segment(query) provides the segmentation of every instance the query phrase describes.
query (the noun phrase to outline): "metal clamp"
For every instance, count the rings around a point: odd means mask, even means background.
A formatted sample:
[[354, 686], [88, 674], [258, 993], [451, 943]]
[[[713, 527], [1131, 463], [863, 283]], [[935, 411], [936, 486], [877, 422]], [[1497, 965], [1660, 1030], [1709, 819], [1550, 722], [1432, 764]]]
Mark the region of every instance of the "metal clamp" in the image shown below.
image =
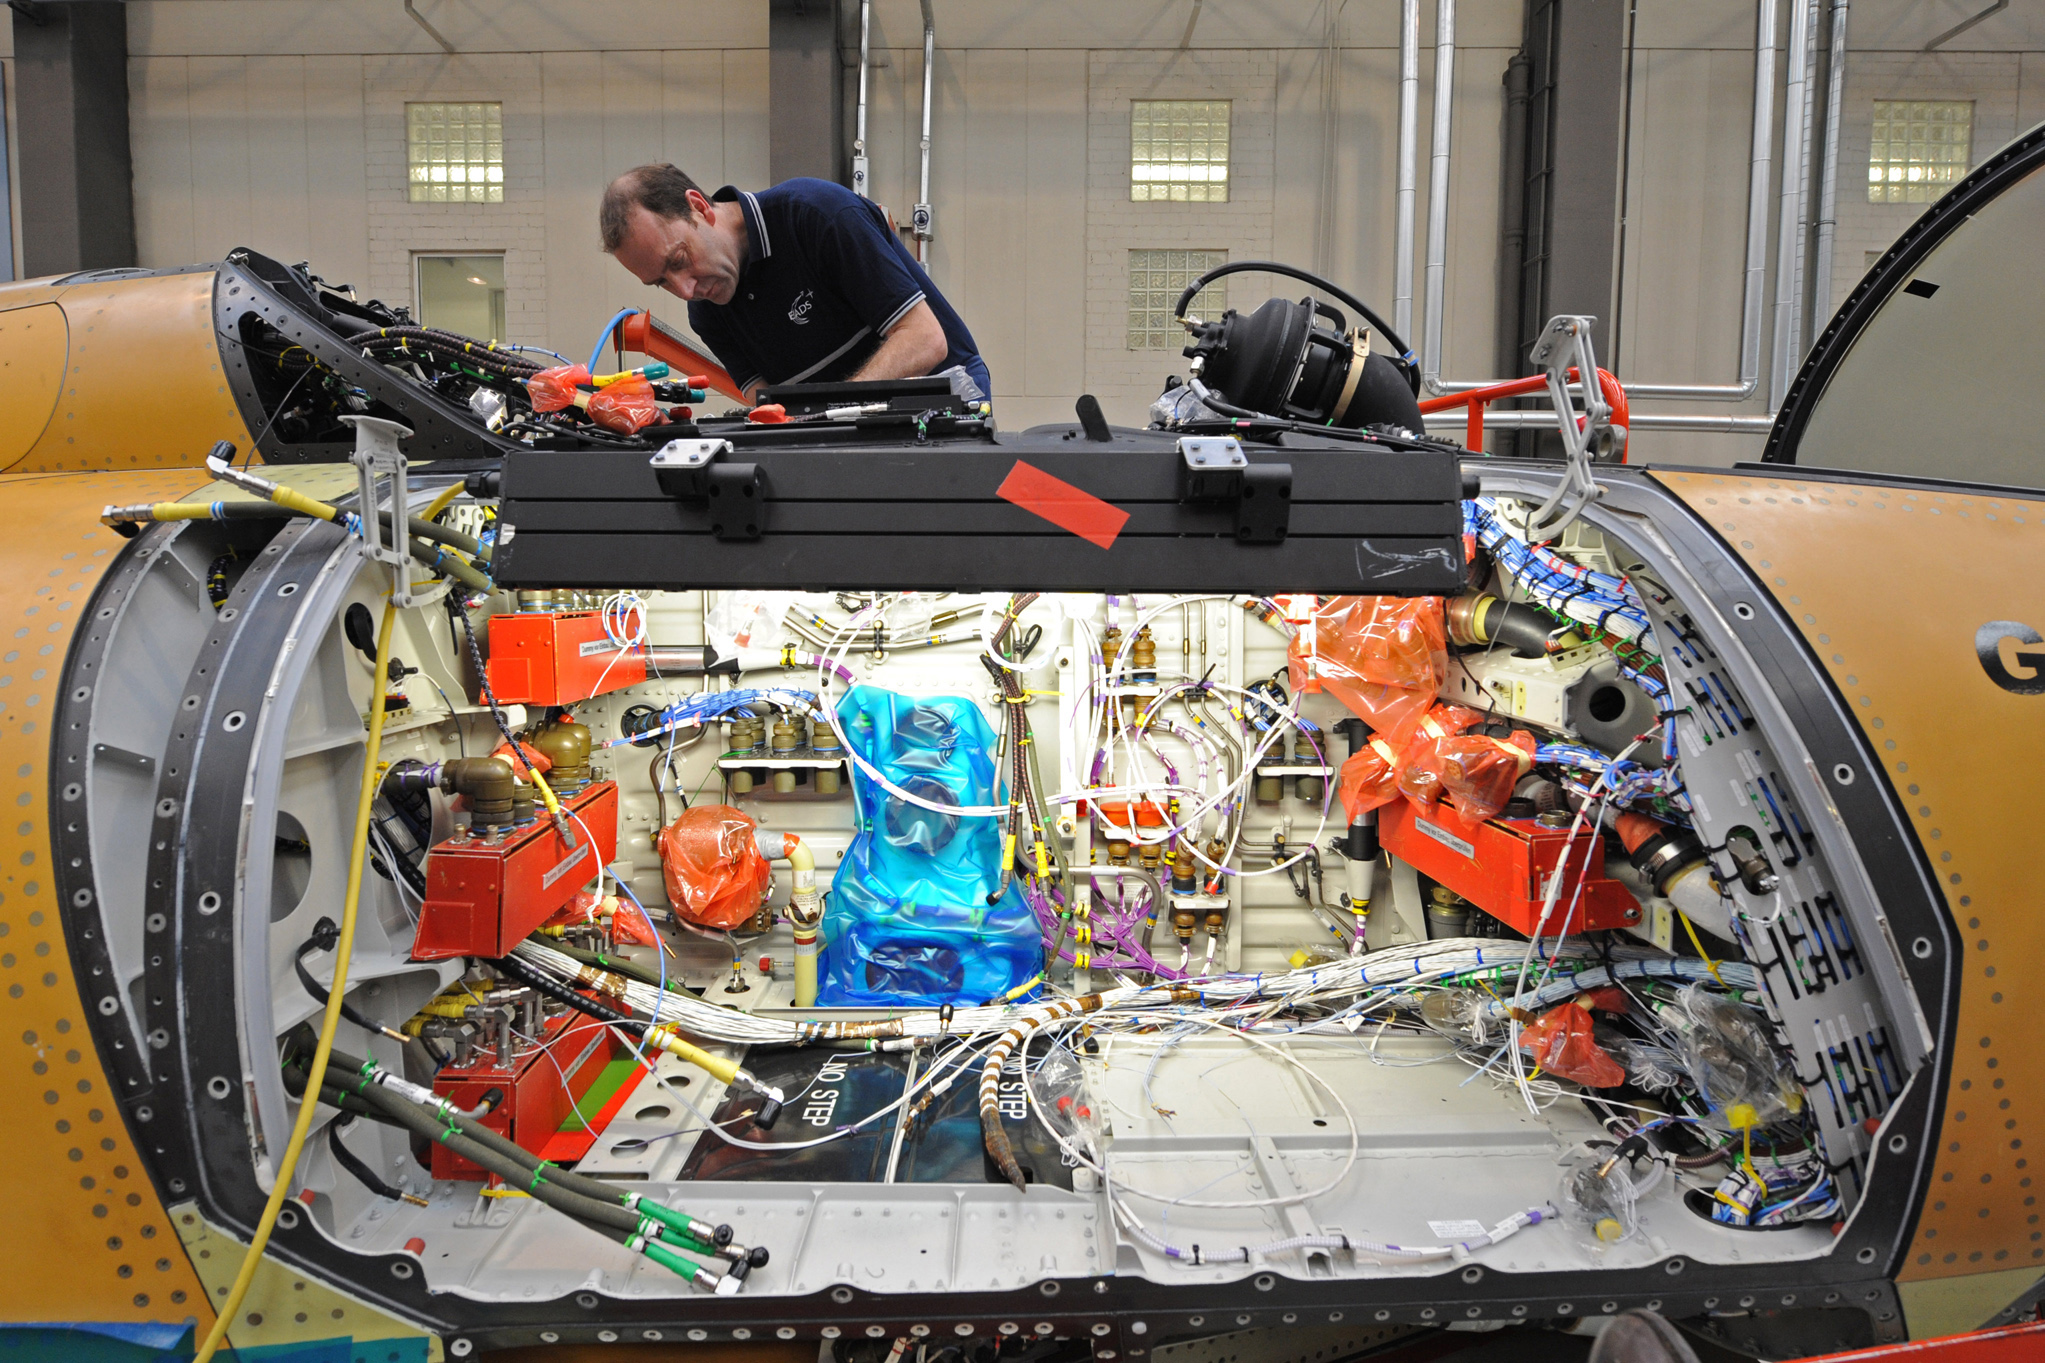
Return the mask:
[[1250, 463], [1236, 437], [1188, 437], [1177, 441], [1181, 456], [1180, 495], [1184, 502], [1233, 504], [1236, 513], [1235, 538], [1242, 544], [1281, 544], [1289, 531], [1292, 468], [1288, 463]]
[[[1552, 539], [1578, 517], [1586, 506], [1604, 494], [1590, 472], [1593, 460], [1608, 456], [1614, 445], [1610, 407], [1604, 397], [1590, 339], [1595, 317], [1575, 315], [1553, 316], [1529, 353], [1532, 363], [1544, 368], [1565, 451], [1566, 473], [1553, 494], [1528, 518], [1527, 533], [1534, 543]], [[1572, 366], [1580, 377], [1585, 411], [1580, 423], [1571, 404], [1568, 377]]]
[[680, 500], [702, 503], [711, 515], [711, 533], [720, 541], [750, 541], [759, 539], [768, 525], [764, 474], [756, 463], [734, 463], [722, 458], [734, 448], [728, 440], [697, 439], [671, 441], [649, 459], [663, 492]]
[[[429, 603], [440, 597], [446, 584], [437, 582], [424, 593], [413, 592], [414, 562], [409, 549], [409, 518], [408, 462], [397, 441], [411, 436], [413, 431], [397, 422], [379, 418], [352, 415], [339, 418], [356, 429], [356, 445], [349, 458], [358, 470], [359, 488], [357, 511], [364, 550], [372, 560], [389, 565], [393, 572], [392, 602], [402, 610]], [[379, 475], [387, 480], [387, 496], [380, 499], [376, 485]], [[379, 512], [387, 500], [391, 515], [388, 527]]]

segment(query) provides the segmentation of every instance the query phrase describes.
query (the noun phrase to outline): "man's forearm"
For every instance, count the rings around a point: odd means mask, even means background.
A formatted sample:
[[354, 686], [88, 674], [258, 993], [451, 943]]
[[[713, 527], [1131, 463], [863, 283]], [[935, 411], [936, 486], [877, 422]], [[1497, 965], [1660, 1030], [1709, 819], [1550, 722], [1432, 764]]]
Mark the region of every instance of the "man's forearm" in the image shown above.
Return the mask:
[[926, 376], [940, 365], [950, 348], [941, 326], [927, 302], [919, 302], [884, 339], [882, 345], [851, 378], [855, 381]]

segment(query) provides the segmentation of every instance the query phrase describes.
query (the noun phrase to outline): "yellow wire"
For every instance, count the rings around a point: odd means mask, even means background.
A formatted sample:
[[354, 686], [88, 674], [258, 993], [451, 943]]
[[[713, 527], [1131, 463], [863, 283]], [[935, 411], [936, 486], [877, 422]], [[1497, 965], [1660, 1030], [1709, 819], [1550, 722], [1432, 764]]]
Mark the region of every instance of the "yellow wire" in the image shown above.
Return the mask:
[[[373, 687], [370, 722], [339, 936], [334, 955], [334, 969], [322, 1025], [292, 1132], [276, 1172], [275, 1182], [255, 1230], [246, 1257], [193, 1363], [208, 1363], [219, 1348], [248, 1291], [286, 1197], [315, 1112], [341, 1015], [360, 901], [372, 805], [379, 783], [379, 757], [385, 717], [384, 687]], [[387, 675], [396, 609], [387, 599], [378, 635], [375, 677]]]
[[1717, 966], [1703, 946], [1695, 928], [1686, 915], [1676, 910], [1676, 916], [1683, 923], [1692, 942], [1713, 977], [1723, 986], [1725, 982], [1720, 974]]

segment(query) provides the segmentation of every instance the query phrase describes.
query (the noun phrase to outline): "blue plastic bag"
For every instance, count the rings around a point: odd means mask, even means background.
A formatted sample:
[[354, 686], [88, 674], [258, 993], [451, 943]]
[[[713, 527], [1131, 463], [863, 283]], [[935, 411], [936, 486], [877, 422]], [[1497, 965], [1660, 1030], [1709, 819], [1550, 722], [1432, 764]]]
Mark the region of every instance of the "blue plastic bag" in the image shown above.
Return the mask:
[[[1002, 840], [999, 818], [950, 814], [901, 800], [856, 767], [852, 776], [859, 828], [836, 872], [824, 921], [819, 1003], [828, 1006], [979, 1004], [1000, 998], [1041, 973], [1044, 943], [1035, 915], [1013, 881], [997, 903], [987, 903], [1000, 879]], [[837, 726], [844, 742], [896, 786], [934, 805], [959, 808], [995, 803], [995, 733], [975, 703], [960, 697], [918, 698], [858, 685], [837, 706]]]

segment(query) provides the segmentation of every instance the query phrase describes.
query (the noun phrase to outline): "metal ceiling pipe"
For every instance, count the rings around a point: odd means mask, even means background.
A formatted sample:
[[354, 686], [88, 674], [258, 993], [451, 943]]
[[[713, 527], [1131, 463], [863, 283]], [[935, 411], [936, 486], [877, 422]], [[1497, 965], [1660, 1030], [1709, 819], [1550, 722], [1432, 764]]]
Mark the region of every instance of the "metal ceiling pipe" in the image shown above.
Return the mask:
[[1828, 65], [1828, 90], [1825, 139], [1823, 147], [1815, 247], [1813, 257], [1813, 333], [1832, 312], [1834, 253], [1837, 216], [1837, 187], [1840, 130], [1846, 70], [1847, 36], [1850, 0], [1833, 0]]
[[1454, 50], [1455, 0], [1437, 0], [1437, 13], [1427, 257], [1425, 275], [1425, 327], [1422, 355], [1422, 381], [1430, 392], [1438, 394], [1448, 391], [1440, 382], [1444, 325], [1446, 242], [1448, 221]]
[[860, 53], [856, 124], [852, 175], [854, 192], [863, 198], [870, 198], [869, 177], [869, 160], [866, 153], [869, 66], [870, 62], [870, 22], [871, 0], [860, 0]]
[[1809, 0], [1797, 0], [1790, 16], [1782, 146], [1782, 168], [1778, 196], [1778, 231], [1775, 310], [1770, 389], [1771, 405], [1779, 407], [1794, 370], [1797, 306], [1801, 277], [1799, 250], [1803, 227], [1798, 205], [1806, 172], [1805, 70], [1811, 38]]
[[1394, 325], [1402, 339], [1412, 336], [1413, 286], [1413, 262], [1417, 173], [1417, 113], [1419, 70], [1419, 0], [1404, 0], [1401, 7], [1399, 108], [1395, 226], [1395, 276]]
[[916, 258], [920, 264], [925, 258], [925, 245], [934, 236], [934, 220], [930, 198], [931, 135], [934, 52], [934, 18], [931, 0], [921, 0], [923, 20], [923, 56], [919, 196], [912, 213], [912, 230], [916, 245]]

